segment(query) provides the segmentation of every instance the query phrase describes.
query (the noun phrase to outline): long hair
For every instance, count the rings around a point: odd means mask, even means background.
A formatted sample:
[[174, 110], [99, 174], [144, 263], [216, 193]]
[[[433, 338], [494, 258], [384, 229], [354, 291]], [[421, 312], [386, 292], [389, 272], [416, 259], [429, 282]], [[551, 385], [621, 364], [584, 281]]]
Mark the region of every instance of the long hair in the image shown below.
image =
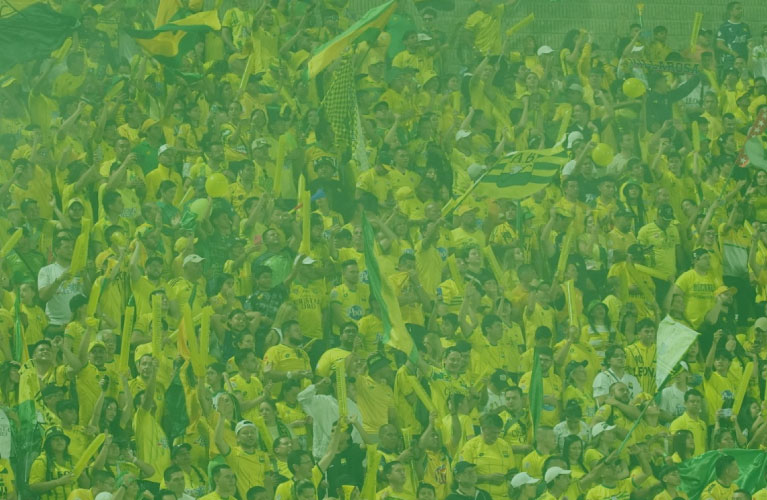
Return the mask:
[[692, 437], [693, 435], [691, 431], [682, 429], [677, 431], [673, 436], [672, 441], [672, 451], [678, 454], [683, 461], [691, 457], [687, 455], [687, 445], [686, 445], [688, 437]]
[[[51, 446], [51, 440], [47, 440], [43, 447], [43, 451], [45, 455], [46, 470], [45, 474], [46, 482], [57, 478], [53, 474], [54, 467], [55, 463]], [[70, 464], [72, 463], [72, 458], [69, 452], [68, 445], [65, 449], [63, 454], [64, 460]]]
[[573, 466], [569, 456], [570, 447], [576, 442], [581, 442], [581, 451], [579, 455], [576, 460], [576, 463], [585, 471], [587, 470], [583, 462], [583, 458], [586, 445], [581, 438], [577, 435], [573, 434], [566, 437], [564, 439], [562, 447], [562, 452], [563, 458], [567, 461], [570, 466]]

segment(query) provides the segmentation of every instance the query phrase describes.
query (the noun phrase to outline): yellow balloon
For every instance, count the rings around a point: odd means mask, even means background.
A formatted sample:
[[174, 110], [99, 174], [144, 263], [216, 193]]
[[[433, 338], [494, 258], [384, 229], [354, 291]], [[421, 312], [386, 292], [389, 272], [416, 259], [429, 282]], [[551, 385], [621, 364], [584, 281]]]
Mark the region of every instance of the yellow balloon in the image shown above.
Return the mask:
[[640, 80], [636, 78], [630, 78], [624, 81], [622, 88], [624, 93], [627, 97], [634, 99], [634, 98], [638, 98], [645, 94], [646, 90], [644, 83]]
[[604, 143], [601, 143], [596, 145], [592, 152], [592, 159], [598, 166], [605, 167], [610, 164], [614, 157], [614, 152], [610, 146]]
[[205, 187], [208, 195], [214, 198], [223, 198], [228, 196], [229, 190], [229, 183], [226, 177], [220, 173], [215, 173], [206, 179]]
[[189, 207], [189, 211], [195, 214], [199, 217], [207, 210], [209, 204], [207, 199], [203, 198], [199, 198], [192, 202]]

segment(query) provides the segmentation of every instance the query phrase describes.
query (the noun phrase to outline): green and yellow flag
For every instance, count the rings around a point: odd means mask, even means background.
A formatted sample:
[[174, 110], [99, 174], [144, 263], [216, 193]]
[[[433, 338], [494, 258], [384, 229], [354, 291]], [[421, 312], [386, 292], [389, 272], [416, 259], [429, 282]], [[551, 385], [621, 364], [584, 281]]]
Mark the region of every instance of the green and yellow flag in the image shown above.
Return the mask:
[[563, 150], [530, 150], [514, 152], [503, 158], [490, 169], [478, 182], [475, 194], [490, 198], [522, 199], [542, 189], [549, 184], [569, 159]]
[[48, 57], [63, 44], [66, 39], [72, 34], [77, 23], [76, 19], [57, 12], [49, 5], [39, 0], [33, 2], [28, 0], [0, 0], [0, 73], [5, 72], [18, 64]]
[[186, 10], [179, 10], [174, 13], [175, 17], [163, 25], [150, 30], [129, 30], [128, 32], [143, 49], [162, 63], [175, 66], [180, 62], [180, 58], [193, 49], [195, 45], [206, 32], [219, 31], [221, 26], [217, 11], [204, 11], [193, 14]]
[[416, 362], [418, 358], [418, 351], [403, 321], [397, 298], [389, 279], [381, 274], [376, 255], [376, 243], [373, 229], [363, 211], [362, 224], [365, 261], [369, 280], [370, 292], [381, 308], [381, 319], [383, 323], [383, 341], [390, 346], [405, 353], [411, 361]]
[[316, 49], [313, 53], [308, 63], [308, 78], [313, 78], [341, 55], [349, 47], [369, 30], [374, 29], [382, 30], [398, 6], [398, 0], [390, 0], [370, 10], [360, 19], [345, 31], [333, 39]]
[[530, 384], [528, 392], [529, 404], [529, 409], [533, 426], [534, 433], [537, 432], [537, 428], [540, 422], [543, 406], [543, 396], [544, 394], [542, 377], [537, 349], [534, 353], [534, 362], [531, 374]]

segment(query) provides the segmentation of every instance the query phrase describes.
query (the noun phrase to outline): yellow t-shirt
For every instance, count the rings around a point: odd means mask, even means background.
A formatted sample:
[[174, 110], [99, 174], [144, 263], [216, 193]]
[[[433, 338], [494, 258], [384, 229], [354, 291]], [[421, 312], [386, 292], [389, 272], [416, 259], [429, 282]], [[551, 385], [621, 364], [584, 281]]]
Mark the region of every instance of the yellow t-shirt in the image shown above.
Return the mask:
[[619, 499], [625, 498], [628, 499], [633, 490], [631, 479], [623, 479], [616, 484], [616, 486], [611, 488], [603, 485], [598, 485], [590, 489], [586, 495], [586, 500], [603, 500], [612, 498]]
[[721, 279], [717, 278], [710, 273], [702, 275], [693, 269], [690, 269], [680, 275], [675, 284], [679, 288], [685, 293], [685, 315], [694, 328], [698, 328], [703, 321], [706, 314], [716, 303], [714, 293], [717, 288], [722, 285]]
[[[255, 376], [251, 376], [247, 381], [238, 373], [230, 378], [230, 384], [235, 394], [240, 393], [244, 400], [252, 400], [257, 398], [263, 394], [264, 390], [261, 380]], [[256, 406], [242, 413], [243, 418], [249, 420], [254, 421], [260, 416], [258, 407]]]
[[[277, 372], [300, 371], [311, 370], [311, 368], [308, 356], [302, 349], [290, 347], [283, 344], [279, 344], [269, 348], [264, 355], [264, 371], [273, 370]], [[274, 383], [272, 386], [272, 394], [275, 398], [279, 395], [282, 383]]]
[[[43, 482], [59, 478], [68, 473], [71, 473], [74, 465], [70, 459], [70, 463], [65, 465], [54, 463], [51, 469], [51, 475], [47, 477], [47, 455], [43, 453], [35, 459], [31, 466], [28, 483], [33, 484]], [[73, 489], [74, 482], [57, 487], [39, 496], [39, 500], [66, 500]]]
[[654, 343], [648, 347], [638, 341], [626, 347], [626, 366], [632, 375], [634, 375], [639, 381], [643, 392], [650, 394], [655, 394], [656, 390], [655, 368], [656, 366], [656, 344]]
[[672, 435], [679, 430], [689, 430], [693, 435], [695, 446], [693, 456], [701, 455], [707, 451], [707, 427], [706, 422], [699, 418], [695, 420], [693, 419], [685, 412], [674, 420], [670, 425], [669, 431]]
[[170, 449], [168, 441], [164, 431], [154, 416], [142, 407], [138, 407], [133, 420], [133, 428], [135, 436], [137, 451], [136, 456], [141, 460], [152, 465], [155, 470], [155, 475], [145, 479], [156, 482], [162, 482], [163, 472], [171, 463], [170, 458]]
[[297, 319], [305, 336], [318, 339], [323, 337], [323, 312], [326, 308], [328, 304], [328, 297], [324, 281], [317, 281], [304, 285], [294, 281], [290, 287], [289, 300], [295, 304], [298, 311], [298, 315]]
[[394, 396], [393, 391], [388, 384], [377, 382], [367, 375], [356, 378], [356, 403], [359, 408], [362, 418], [363, 427], [367, 433], [376, 435], [381, 426], [389, 423], [389, 418], [388, 409], [394, 407]]
[[706, 486], [701, 494], [700, 499], [703, 500], [728, 500], [732, 499], [733, 495], [739, 488], [737, 484], [733, 483], [729, 486], [724, 486], [717, 480], [716, 480]]
[[227, 463], [235, 473], [237, 481], [237, 488], [240, 494], [240, 498], [246, 498], [246, 494], [249, 489], [255, 486], [263, 486], [266, 472], [271, 469], [271, 463], [269, 455], [261, 450], [257, 450], [253, 453], [247, 453], [239, 446], [232, 449], [226, 457]]
[[369, 308], [369, 299], [370, 291], [368, 285], [361, 283], [357, 284], [356, 289], [352, 291], [346, 284], [342, 283], [332, 289], [330, 293], [330, 303], [338, 303], [344, 315], [344, 321], [351, 321], [358, 322], [366, 313]]
[[[505, 441], [499, 438], [492, 444], [487, 444], [482, 436], [477, 436], [468, 441], [462, 449], [459, 455], [460, 459], [475, 464], [479, 475], [496, 474], [506, 474], [515, 467], [514, 455], [511, 446]], [[486, 490], [496, 500], [509, 500], [507, 483], [496, 485], [479, 483], [479, 487]]]
[[638, 242], [645, 246], [653, 245], [654, 263], [653, 267], [657, 270], [668, 276], [675, 276], [677, 271], [676, 252], [676, 248], [681, 242], [678, 230], [675, 225], [669, 225], [664, 232], [654, 221], [642, 227], [639, 231], [637, 237]]

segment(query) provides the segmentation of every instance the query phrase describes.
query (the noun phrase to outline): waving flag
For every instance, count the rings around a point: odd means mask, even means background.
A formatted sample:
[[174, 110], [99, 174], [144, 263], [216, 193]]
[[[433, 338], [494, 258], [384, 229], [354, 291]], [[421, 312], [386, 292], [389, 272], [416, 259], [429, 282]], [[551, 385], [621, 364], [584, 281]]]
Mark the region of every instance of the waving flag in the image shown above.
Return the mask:
[[370, 29], [377, 29], [382, 30], [387, 24], [389, 19], [396, 9], [398, 4], [397, 0], [390, 0], [385, 3], [368, 11], [365, 15], [345, 31], [315, 50], [308, 64], [308, 78], [313, 78], [336, 59], [341, 56], [343, 52]]
[[364, 244], [364, 253], [371, 293], [381, 308], [381, 318], [384, 330], [383, 339], [386, 344], [405, 353], [414, 363], [418, 358], [418, 352], [403, 321], [398, 301], [388, 277], [381, 275], [376, 255], [376, 245], [373, 229], [363, 211], [362, 225]]
[[54, 51], [59, 48], [74, 30], [76, 23], [75, 19], [59, 13], [42, 1], [31, 2], [27, 0], [0, 0], [0, 73], [7, 71], [18, 64], [48, 57]]
[[176, 18], [172, 19], [168, 23], [150, 30], [128, 30], [128, 32], [143, 49], [162, 63], [170, 65], [178, 65], [181, 57], [193, 49], [195, 45], [205, 33], [222, 29], [217, 11], [204, 11], [180, 17], [190, 12], [185, 10], [180, 10], [175, 13]]
[[512, 153], [503, 158], [488, 171], [479, 181], [476, 188], [476, 193], [490, 198], [522, 199], [542, 189], [551, 182], [568, 160], [566, 153], [562, 151], [550, 150], [526, 150]]

